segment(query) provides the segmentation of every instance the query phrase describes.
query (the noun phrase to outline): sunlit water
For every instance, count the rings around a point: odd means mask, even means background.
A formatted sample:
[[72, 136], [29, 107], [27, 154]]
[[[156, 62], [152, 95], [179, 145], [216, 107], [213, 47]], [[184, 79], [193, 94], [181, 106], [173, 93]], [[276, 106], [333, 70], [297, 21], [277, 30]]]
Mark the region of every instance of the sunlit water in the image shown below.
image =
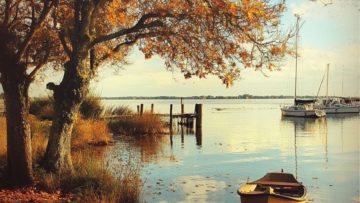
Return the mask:
[[[194, 133], [185, 131], [182, 137], [180, 129], [176, 129], [170, 145], [170, 135], [164, 135], [157, 145], [148, 150], [138, 148], [138, 158], [142, 160], [144, 166], [141, 170], [141, 177], [144, 182], [143, 191], [143, 197], [146, 202], [240, 202], [236, 190], [248, 180], [253, 180], [261, 177], [268, 172], [283, 170], [292, 173], [307, 186], [309, 197], [309, 202], [330, 202], [337, 203], [360, 202], [359, 193], [359, 129], [360, 119], [359, 115], [338, 115], [321, 119], [281, 118], [280, 105], [290, 103], [292, 100], [185, 100], [185, 112], [194, 112], [194, 103], [203, 103], [203, 126], [201, 143], [197, 142]], [[155, 112], [168, 113], [170, 104], [174, 104], [175, 113], [180, 111], [179, 100], [108, 100], [104, 102], [109, 106], [122, 104], [130, 106], [134, 111], [139, 103], [145, 104], [145, 109], [149, 109], [152, 102], [155, 106]], [[109, 153], [113, 156], [120, 152], [125, 147], [131, 147], [128, 142], [118, 141]], [[143, 147], [152, 145], [145, 143]]]

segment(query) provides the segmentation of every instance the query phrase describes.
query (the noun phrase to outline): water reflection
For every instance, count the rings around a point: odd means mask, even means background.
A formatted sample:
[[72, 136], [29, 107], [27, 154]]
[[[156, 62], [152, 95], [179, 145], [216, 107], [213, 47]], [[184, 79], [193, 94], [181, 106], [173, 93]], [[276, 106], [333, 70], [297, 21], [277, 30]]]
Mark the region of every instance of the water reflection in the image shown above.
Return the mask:
[[178, 135], [182, 136], [181, 137], [181, 144], [182, 148], [184, 148], [185, 138], [185, 134], [187, 138], [188, 137], [195, 137], [195, 142], [197, 147], [201, 149], [203, 136], [202, 129], [203, 128], [199, 128], [194, 131], [194, 127], [193, 126], [189, 127], [182, 125], [175, 125], [177, 126], [173, 126], [169, 131], [170, 143], [171, 149], [172, 147], [174, 142], [173, 141], [174, 135], [174, 131], [176, 132], [175, 136]]
[[[125, 141], [138, 151], [139, 159], [143, 160], [142, 178], [144, 182], [144, 201], [149, 202], [240, 202], [236, 191], [241, 184], [245, 183], [248, 177], [251, 181], [258, 178], [270, 171], [277, 171], [283, 170], [298, 176], [298, 180], [306, 185], [312, 202], [324, 202], [328, 203], [351, 202], [357, 200], [359, 188], [359, 128], [360, 120], [359, 115], [336, 115], [323, 119], [285, 118], [281, 117], [279, 106], [283, 101], [258, 100], [254, 101], [229, 100], [203, 101], [193, 100], [195, 101], [185, 101], [185, 107], [189, 106], [186, 102], [191, 102], [191, 106], [196, 103], [204, 103], [203, 131], [190, 131], [175, 124], [172, 131], [158, 140], [158, 144], [153, 147], [151, 142], [140, 144]], [[163, 108], [168, 113], [169, 103], [175, 101], [162, 101], [161, 105], [155, 102], [157, 109]], [[215, 187], [207, 191], [205, 184]], [[123, 140], [117, 144], [124, 144]]]

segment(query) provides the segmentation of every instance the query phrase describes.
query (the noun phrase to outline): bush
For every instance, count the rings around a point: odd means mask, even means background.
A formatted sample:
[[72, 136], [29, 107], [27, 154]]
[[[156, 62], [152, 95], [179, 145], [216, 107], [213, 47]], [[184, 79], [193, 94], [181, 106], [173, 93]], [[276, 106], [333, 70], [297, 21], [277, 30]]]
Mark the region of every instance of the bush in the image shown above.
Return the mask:
[[[53, 103], [54, 101], [52, 97], [39, 97], [41, 98], [36, 98], [31, 101], [30, 104], [29, 113], [36, 116], [38, 118], [43, 120], [46, 119], [51, 119], [54, 115], [54, 110]], [[103, 112], [104, 110], [100, 97], [92, 95], [88, 95], [84, 100], [81, 106], [80, 107], [79, 112], [82, 118], [87, 119], [92, 119], [99, 118]]]
[[109, 129], [115, 134], [120, 134], [131, 135], [137, 137], [147, 135], [151, 136], [152, 135], [164, 134], [164, 128], [165, 124], [164, 123], [159, 116], [147, 113], [146, 113], [141, 116], [136, 116], [136, 115], [128, 117], [124, 117], [117, 120], [111, 121], [109, 123]]
[[88, 96], [87, 96], [80, 107], [80, 111], [79, 109], [81, 116], [85, 119], [92, 119], [99, 118], [103, 112], [104, 110], [101, 100], [99, 96], [90, 95]]
[[133, 113], [133, 112], [130, 108], [130, 107], [122, 105], [123, 106], [111, 107], [109, 108], [105, 110], [104, 116], [105, 115], [106, 116], [113, 116], [128, 115], [132, 115]]
[[49, 96], [47, 97], [42, 97], [33, 99], [30, 103], [29, 113], [36, 116], [37, 118], [42, 119], [52, 119], [53, 115], [54, 115], [53, 100], [54, 99]]

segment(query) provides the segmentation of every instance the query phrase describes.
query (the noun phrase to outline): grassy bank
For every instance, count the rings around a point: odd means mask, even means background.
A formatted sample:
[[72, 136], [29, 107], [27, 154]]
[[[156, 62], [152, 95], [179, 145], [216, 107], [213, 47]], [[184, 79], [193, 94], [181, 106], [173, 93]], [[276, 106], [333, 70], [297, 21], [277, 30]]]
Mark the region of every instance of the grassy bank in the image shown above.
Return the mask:
[[[140, 202], [141, 184], [139, 173], [140, 168], [140, 164], [130, 164], [122, 167], [117, 173], [121, 174], [116, 177], [108, 170], [107, 165], [104, 160], [104, 147], [95, 147], [101, 145], [105, 145], [110, 142], [112, 138], [108, 130], [106, 122], [102, 121], [80, 119], [75, 125], [74, 132], [72, 139], [72, 152], [73, 162], [75, 170], [73, 174], [66, 174], [59, 176], [44, 171], [39, 167], [39, 163], [44, 155], [48, 139], [48, 135], [51, 124], [51, 121], [41, 120], [34, 116], [30, 116], [30, 121], [32, 133], [32, 139], [33, 161], [35, 168], [35, 173], [36, 187], [45, 192], [58, 195], [59, 191], [62, 196], [69, 194], [72, 201], [80, 202]], [[6, 119], [0, 116], [0, 177], [5, 178], [6, 162]], [[29, 201], [25, 198], [24, 201]]]
[[[135, 113], [127, 106], [121, 106], [105, 109], [102, 104], [100, 99], [95, 96], [89, 96], [82, 105], [80, 109], [80, 114], [74, 126], [71, 143], [74, 168], [74, 173], [70, 174], [64, 174], [60, 176], [45, 172], [39, 165], [44, 155], [46, 149], [51, 123], [51, 119], [54, 114], [52, 99], [48, 97], [32, 99], [31, 104], [29, 122], [30, 120], [32, 139], [32, 158], [36, 183], [35, 187], [39, 189], [39, 193], [46, 192], [50, 194], [58, 194], [76, 202], [141, 202], [141, 195], [142, 185], [139, 174], [140, 172], [141, 162], [146, 162], [151, 160], [161, 151], [164, 140], [165, 124], [159, 116], [146, 112], [141, 116]], [[124, 135], [123, 139], [127, 139], [132, 140], [132, 148], [126, 150], [138, 150], [143, 152], [139, 158], [130, 157], [126, 160], [132, 160], [131, 162], [123, 164], [113, 159], [109, 159], [112, 163], [107, 163], [107, 158], [104, 154], [107, 145], [112, 142], [112, 135]], [[0, 178], [5, 177], [6, 163], [6, 119], [0, 116]], [[103, 120], [103, 117], [119, 116], [120, 115], [124, 116], [110, 121]], [[131, 151], [122, 154], [131, 154]], [[30, 201], [28, 198], [23, 201]]]

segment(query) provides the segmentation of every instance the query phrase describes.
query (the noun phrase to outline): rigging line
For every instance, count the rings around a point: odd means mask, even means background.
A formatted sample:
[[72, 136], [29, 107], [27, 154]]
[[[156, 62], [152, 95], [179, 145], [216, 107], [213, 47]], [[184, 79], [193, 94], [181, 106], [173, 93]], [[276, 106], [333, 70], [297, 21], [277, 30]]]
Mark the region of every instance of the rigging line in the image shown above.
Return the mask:
[[321, 87], [325, 78], [326, 72], [326, 70], [321, 81], [319, 88], [317, 92], [316, 98], [318, 98]]

